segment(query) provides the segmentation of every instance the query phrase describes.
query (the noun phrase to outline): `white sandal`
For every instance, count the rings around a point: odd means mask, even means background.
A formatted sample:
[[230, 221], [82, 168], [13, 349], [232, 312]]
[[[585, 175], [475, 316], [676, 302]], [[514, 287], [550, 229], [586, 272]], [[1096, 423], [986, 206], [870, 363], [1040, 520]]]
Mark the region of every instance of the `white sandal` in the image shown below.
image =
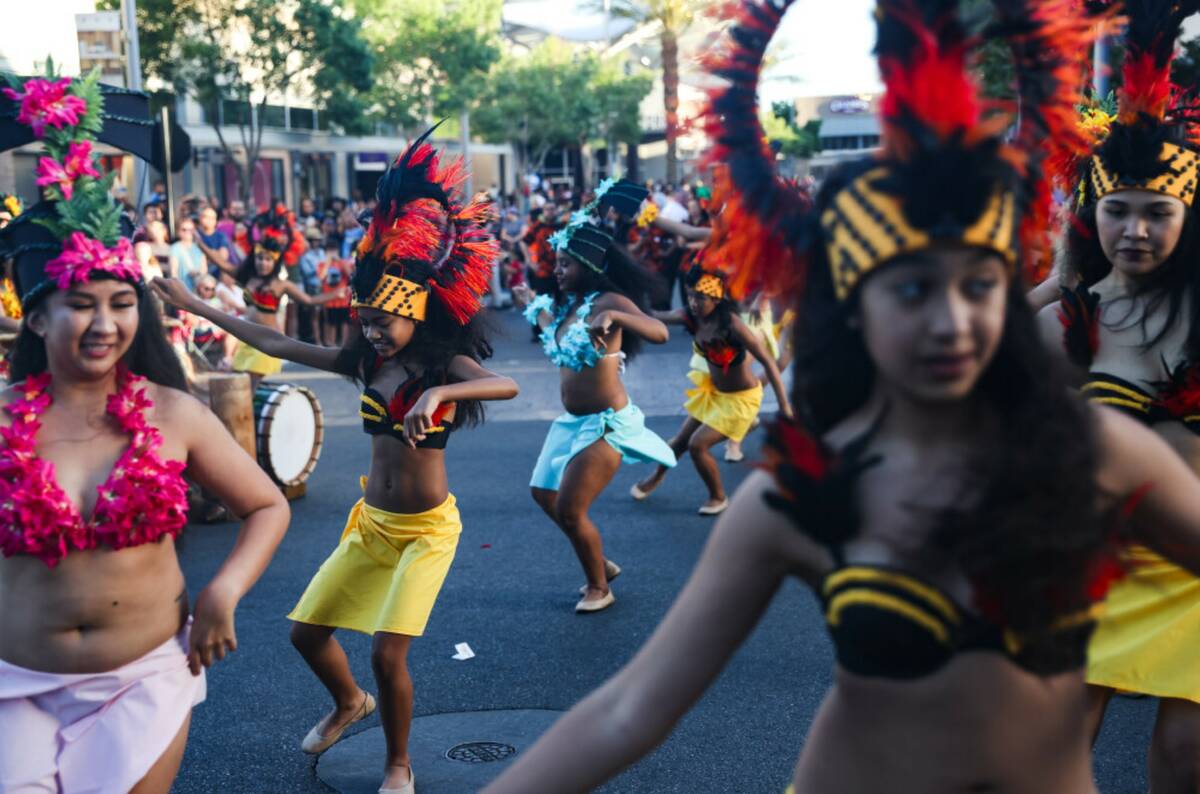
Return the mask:
[[702, 506], [698, 509], [698, 514], [704, 516], [715, 516], [720, 514], [728, 508], [729, 504], [728, 497], [716, 505], [710, 506], [706, 505]]

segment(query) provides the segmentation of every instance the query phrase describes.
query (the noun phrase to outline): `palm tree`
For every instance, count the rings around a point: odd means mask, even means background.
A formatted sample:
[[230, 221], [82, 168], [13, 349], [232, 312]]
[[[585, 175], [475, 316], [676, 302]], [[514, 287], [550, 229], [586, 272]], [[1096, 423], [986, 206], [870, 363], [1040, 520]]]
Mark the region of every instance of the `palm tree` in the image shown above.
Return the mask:
[[706, 0], [592, 0], [595, 6], [616, 16], [627, 18], [639, 25], [656, 23], [661, 26], [660, 41], [666, 125], [667, 159], [667, 182], [674, 184], [678, 183], [677, 140], [679, 125], [679, 37], [691, 26], [702, 9], [711, 4]]

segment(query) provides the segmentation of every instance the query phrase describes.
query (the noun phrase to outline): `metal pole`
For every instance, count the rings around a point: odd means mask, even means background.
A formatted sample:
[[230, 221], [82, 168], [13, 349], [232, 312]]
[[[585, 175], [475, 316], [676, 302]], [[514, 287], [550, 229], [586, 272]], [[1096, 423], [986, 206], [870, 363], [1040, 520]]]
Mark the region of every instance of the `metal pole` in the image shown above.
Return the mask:
[[466, 168], [467, 179], [465, 185], [465, 194], [468, 199], [473, 195], [473, 171], [471, 159], [470, 142], [470, 114], [469, 110], [464, 108], [460, 115], [460, 135], [463, 161]]
[[1093, 87], [1097, 101], [1106, 98], [1109, 92], [1110, 79], [1108, 67], [1108, 61], [1110, 42], [1108, 36], [1102, 31], [1095, 41], [1093, 57]]
[[[140, 49], [136, 13], [136, 0], [121, 0], [121, 9], [124, 32], [127, 79], [129, 90], [142, 91], [143, 87], [140, 59]], [[130, 191], [136, 198], [135, 211], [140, 212], [148, 177], [148, 170], [145, 163], [139, 158], [134, 158], [134, 183], [135, 189]]]
[[170, 118], [169, 107], [163, 106], [160, 112], [162, 131], [162, 150], [164, 154], [164, 182], [166, 209], [165, 216], [167, 220], [168, 234], [173, 238], [175, 234], [176, 223], [171, 176], [172, 155]]

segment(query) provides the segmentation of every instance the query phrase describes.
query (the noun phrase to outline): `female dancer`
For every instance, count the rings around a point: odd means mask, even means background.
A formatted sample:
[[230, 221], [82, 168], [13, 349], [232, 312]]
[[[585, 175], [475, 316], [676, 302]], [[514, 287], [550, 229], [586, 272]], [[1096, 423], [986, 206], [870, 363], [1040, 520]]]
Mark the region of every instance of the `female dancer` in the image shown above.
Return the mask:
[[[1052, 374], [1014, 266], [1038, 227], [1045, 213], [1023, 197], [1044, 195], [1036, 166], [1019, 172], [1038, 142], [1066, 140], [1050, 102], [1070, 108], [1074, 49], [1086, 47], [1088, 25], [1066, 1], [1005, 5], [998, 29], [1023, 31], [1015, 47], [1021, 86], [1049, 94], [1025, 97], [1018, 137], [1007, 145], [982, 121], [965, 63], [967, 36], [952, 0], [880, 2], [878, 50], [886, 88], [885, 147], [879, 158], [850, 165], [828, 178], [813, 214], [797, 210], [770, 180], [754, 109], [754, 71], [782, 12], [772, 5], [746, 2], [733, 35], [743, 44], [726, 63], [732, 85], [716, 98], [714, 131], [721, 156], [741, 161], [733, 176], [740, 192], [754, 188], [753, 201], [739, 200], [731, 228], [754, 237], [730, 242], [805, 255], [810, 265], [797, 335], [796, 405], [820, 437], [787, 422], [774, 428], [773, 471], [752, 474], [718, 524], [692, 578], [656, 633], [626, 668], [571, 712], [486, 791], [587, 791], [652, 749], [701, 693], [757, 622], [785, 577], [796, 574], [818, 590], [837, 655], [837, 675], [801, 752], [792, 783], [797, 793], [979, 791], [1069, 794], [1094, 792], [1084, 721], [1083, 667], [1091, 623], [1086, 610], [1105, 584], [1107, 518], [1125, 503], [1150, 543], [1200, 571], [1200, 484], [1163, 441], [1125, 417], [1078, 403]], [[781, 259], [730, 259], [778, 267]], [[962, 103], [948, 115], [947, 95]]]
[[[1067, 242], [1066, 276], [1079, 287], [1064, 291], [1061, 306], [1042, 311], [1043, 329], [1076, 367], [1086, 396], [1148, 424], [1194, 470], [1200, 471], [1200, 274], [1196, 264], [1200, 250], [1195, 199], [1200, 170], [1200, 148], [1191, 142], [1196, 129], [1167, 110], [1166, 94], [1174, 45], [1183, 18], [1200, 4], [1136, 0], [1125, 4], [1129, 20], [1119, 117], [1082, 169], [1081, 205]], [[1157, 794], [1200, 791], [1200, 668], [1195, 664], [1200, 647], [1200, 579], [1141, 545], [1125, 550], [1123, 562], [1129, 573], [1110, 593], [1088, 654], [1091, 716], [1097, 734], [1108, 702], [1115, 689], [1161, 697], [1148, 756], [1150, 787]]]
[[[688, 305], [683, 309], [667, 313], [656, 312], [654, 316], [666, 323], [684, 325], [693, 338], [694, 352], [705, 360], [707, 372], [692, 370], [687, 374], [697, 388], [689, 390], [684, 406], [689, 416], [669, 444], [677, 457], [689, 452], [698, 473], [709, 491], [709, 498], [699, 509], [699, 515], [714, 516], [724, 511], [729, 503], [724, 490], [718, 466], [710, 451], [713, 446], [726, 439], [740, 443], [758, 416], [763, 396], [762, 384], [752, 371], [750, 356], [762, 365], [779, 401], [782, 415], [791, 419], [791, 410], [779, 370], [758, 333], [750, 329], [737, 314], [736, 306], [727, 293], [723, 273], [697, 264], [685, 276]], [[661, 484], [669, 468], [660, 464], [653, 474], [632, 487], [631, 494], [637, 500], [644, 500]]]
[[[290, 511], [278, 490], [208, 410], [186, 393], [182, 372], [165, 339], [156, 302], [147, 292], [129, 240], [115, 234], [120, 211], [98, 176], [92, 144], [104, 109], [95, 76], [79, 81], [33, 79], [14, 92], [24, 123], [55, 114], [41, 169], [61, 172], [62, 180], [46, 190], [46, 200], [15, 220], [0, 236], [5, 253], [14, 257], [24, 319], [11, 357], [13, 385], [0, 396], [0, 737], [0, 791], [168, 792], [183, 755], [193, 705], [205, 699], [204, 669], [237, 648], [234, 609], [264, 570], [286, 529]], [[199, 593], [192, 618], [174, 541], [186, 522], [186, 473], [243, 518], [237, 543], [211, 582]], [[55, 113], [67, 106], [74, 120]]]
[[[314, 296], [308, 295], [297, 282], [284, 279], [287, 258], [304, 242], [289, 224], [287, 211], [277, 207], [274, 212], [263, 213], [255, 219], [255, 239], [251, 255], [246, 258], [238, 271], [237, 280], [242, 283], [250, 321], [273, 330], [280, 329], [279, 313], [284, 295], [306, 306], [320, 306], [344, 296], [345, 289]], [[254, 388], [264, 376], [276, 374], [282, 370], [282, 362], [278, 357], [270, 356], [243, 340], [236, 349], [233, 361], [233, 370], [250, 374]]]
[[350, 377], [364, 386], [360, 411], [365, 432], [372, 437], [372, 457], [363, 497], [353, 506], [339, 544], [317, 573], [291, 614], [293, 643], [334, 700], [334, 709], [316, 724], [302, 742], [304, 752], [319, 754], [339, 740], [348, 726], [374, 711], [375, 699], [358, 687], [334, 632], [342, 627], [374, 636], [372, 657], [387, 748], [386, 771], [380, 792], [413, 792], [408, 740], [413, 708], [413, 687], [406, 663], [411, 639], [422, 635], [455, 552], [462, 526], [454, 497], [448, 488], [443, 452], [453, 431], [482, 420], [481, 400], [509, 400], [518, 393], [514, 381], [485, 370], [479, 362], [492, 354], [478, 312], [499, 248], [487, 231], [492, 206], [484, 201], [463, 205], [457, 191], [467, 175], [459, 163], [441, 169], [438, 154], [426, 141], [431, 129], [398, 158], [379, 183], [377, 208], [358, 249], [352, 301], [362, 329], [343, 349], [301, 343], [265, 326], [232, 318], [202, 303], [175, 282], [165, 282], [159, 291], [166, 300], [204, 317], [267, 354]]
[[[541, 329], [543, 350], [558, 367], [565, 413], [552, 423], [529, 483], [534, 500], [569, 538], [587, 579], [575, 612], [586, 613], [605, 609], [616, 601], [608, 582], [620, 573], [620, 567], [605, 558], [600, 533], [588, 513], [592, 503], [611, 481], [622, 461], [675, 465], [675, 455], [662, 439], [646, 428], [643, 414], [627, 395], [621, 377], [624, 363], [638, 353], [642, 340], [661, 345], [669, 339], [666, 325], [643, 312], [648, 277], [609, 233], [590, 221], [577, 220], [554, 237], [557, 256], [555, 271], [562, 299], [533, 295], [527, 288], [513, 292], [528, 321]], [[597, 209], [589, 205], [584, 214]]]

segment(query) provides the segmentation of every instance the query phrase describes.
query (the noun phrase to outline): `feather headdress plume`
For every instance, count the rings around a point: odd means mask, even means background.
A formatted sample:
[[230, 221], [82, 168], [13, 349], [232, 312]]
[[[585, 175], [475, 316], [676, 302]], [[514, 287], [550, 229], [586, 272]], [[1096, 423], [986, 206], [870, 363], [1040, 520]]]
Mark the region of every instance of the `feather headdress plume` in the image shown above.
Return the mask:
[[1043, 256], [1050, 190], [1043, 164], [1045, 142], [1074, 128], [1073, 99], [1082, 80], [1078, 51], [1088, 43], [1092, 24], [1073, 0], [998, 0], [992, 34], [1006, 40], [1014, 51], [1022, 109], [1020, 126], [1012, 139], [1005, 138], [1010, 121], [1004, 114], [988, 114], [967, 65], [973, 49], [982, 39], [969, 34], [954, 0], [879, 0], [876, 9], [878, 32], [876, 52], [886, 92], [880, 105], [883, 149], [823, 197], [819, 218], [777, 176], [764, 146], [754, 98], [764, 52], [791, 0], [746, 1], [729, 10], [735, 18], [725, 49], [709, 60], [709, 68], [728, 82], [714, 94], [707, 120], [716, 159], [728, 164], [729, 188], [717, 191], [725, 206], [717, 247], [737, 269], [730, 285], [736, 295], [751, 289], [797, 288], [802, 284], [805, 260], [817, 245], [824, 245], [838, 298], [847, 298], [864, 275], [892, 258], [946, 243], [993, 249], [1014, 267], [1023, 255], [1028, 263]]
[[482, 307], [481, 299], [490, 287], [491, 274], [500, 246], [487, 228], [494, 219], [494, 206], [483, 196], [464, 202], [460, 192], [468, 173], [460, 159], [443, 166], [440, 153], [427, 141], [437, 127], [429, 129], [399, 156], [381, 179], [376, 192], [377, 204], [357, 249], [358, 261], [353, 283], [355, 308], [372, 308], [423, 321], [431, 295], [458, 324], [466, 325]]
[[1082, 178], [1081, 203], [1097, 201], [1107, 195], [1125, 190], [1145, 190], [1175, 197], [1190, 206], [1194, 203], [1200, 178], [1200, 148], [1195, 140], [1196, 126], [1189, 114], [1179, 107], [1184, 92], [1171, 81], [1171, 66], [1184, 19], [1200, 10], [1200, 0], [1127, 0], [1124, 9], [1127, 20], [1124, 58], [1116, 119], [1096, 147]]

